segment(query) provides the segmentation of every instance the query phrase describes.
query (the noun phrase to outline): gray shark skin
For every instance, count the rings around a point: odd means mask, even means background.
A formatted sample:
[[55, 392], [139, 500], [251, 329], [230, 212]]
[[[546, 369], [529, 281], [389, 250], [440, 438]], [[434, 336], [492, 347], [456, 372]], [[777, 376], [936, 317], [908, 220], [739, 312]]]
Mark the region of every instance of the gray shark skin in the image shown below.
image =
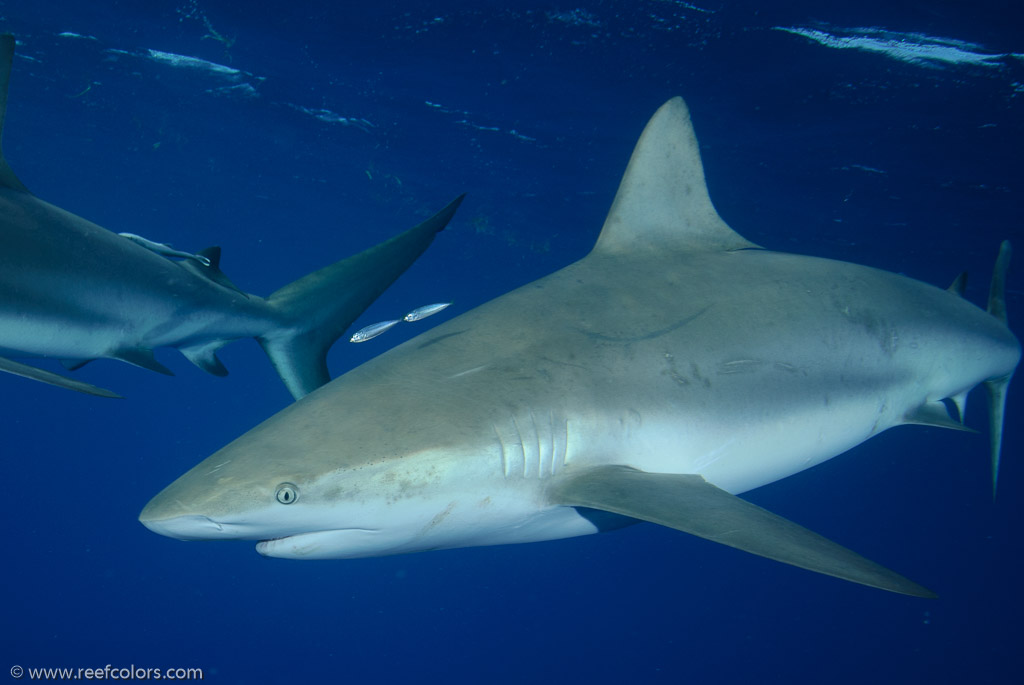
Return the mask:
[[[461, 196], [429, 220], [381, 244], [308, 275], [264, 298], [242, 292], [219, 269], [220, 248], [209, 248], [180, 263], [33, 196], [13, 173], [0, 151], [0, 356], [57, 358], [73, 369], [97, 358], [114, 358], [166, 374], [172, 373], [154, 358], [153, 349], [174, 346], [200, 368], [220, 377], [228, 373], [215, 354], [222, 345], [240, 338], [257, 338], [292, 395], [297, 399], [330, 380], [325, 360], [328, 349], [359, 315], [424, 252], [457, 210]], [[116, 393], [1, 357], [0, 370], [90, 394], [117, 397]], [[15, 39], [0, 35], [0, 132], [5, 114]]]
[[861, 265], [761, 250], [726, 226], [711, 204], [687, 107], [676, 97], [654, 114], [633, 154], [597, 244], [588, 257], [423, 333], [340, 377], [246, 433], [190, 470], [149, 502], [139, 520], [156, 533], [180, 539], [252, 539], [266, 556], [302, 559], [351, 558], [469, 546], [541, 541], [597, 532], [607, 525], [646, 520], [817, 572], [896, 592], [932, 598], [928, 589], [735, 495], [826, 461], [892, 426], [913, 423], [964, 428], [946, 409], [947, 397], [962, 414], [968, 390], [982, 382], [991, 390], [993, 465], [997, 464], [1005, 389], [1020, 357], [1020, 344], [1006, 326], [1002, 291], [1010, 246], [1003, 244], [987, 313], [961, 298], [956, 287], [946, 290]]

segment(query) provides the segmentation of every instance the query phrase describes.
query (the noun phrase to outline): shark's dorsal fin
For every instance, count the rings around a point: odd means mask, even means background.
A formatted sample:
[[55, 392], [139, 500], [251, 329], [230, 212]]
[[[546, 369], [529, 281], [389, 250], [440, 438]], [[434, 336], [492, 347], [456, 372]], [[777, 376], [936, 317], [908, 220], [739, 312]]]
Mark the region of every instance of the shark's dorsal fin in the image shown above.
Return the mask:
[[708, 194], [698, 146], [687, 107], [682, 98], [676, 97], [664, 104], [649, 121], [637, 143], [594, 250], [598, 253], [620, 253], [646, 250], [723, 251], [758, 247], [735, 232], [718, 215]]
[[11, 72], [16, 41], [13, 35], [5, 34], [0, 36], [0, 186], [28, 193], [27, 189], [10, 168], [3, 154], [2, 145], [2, 139], [3, 127], [6, 114], [9, 81]]

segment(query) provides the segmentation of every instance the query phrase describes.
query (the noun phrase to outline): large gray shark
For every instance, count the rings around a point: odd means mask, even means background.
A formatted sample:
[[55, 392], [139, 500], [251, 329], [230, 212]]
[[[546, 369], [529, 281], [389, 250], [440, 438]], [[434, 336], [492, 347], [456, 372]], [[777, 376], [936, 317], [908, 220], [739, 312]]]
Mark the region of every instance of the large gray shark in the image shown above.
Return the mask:
[[[258, 340], [293, 396], [298, 398], [329, 381], [325, 354], [333, 343], [370, 304], [422, 254], [455, 213], [460, 197], [432, 218], [379, 245], [306, 276], [264, 298], [239, 291], [219, 269], [220, 248], [210, 248], [192, 256], [131, 234], [119, 235], [33, 196], [11, 170], [0, 149], [0, 354], [16, 357], [46, 357], [59, 359], [72, 369], [96, 358], [114, 358], [163, 373], [172, 373], [152, 354], [155, 347], [175, 347], [199, 367], [218, 376], [228, 372], [215, 355], [222, 344], [249, 336]], [[0, 358], [0, 370], [83, 392], [116, 397], [115, 393], [10, 359]], [[15, 41], [10, 35], [0, 37], [0, 132], [3, 126]], [[187, 257], [174, 262], [167, 254]]]
[[1003, 244], [987, 313], [958, 294], [861, 265], [761, 250], [726, 226], [711, 204], [687, 108], [678, 97], [657, 111], [638, 143], [594, 250], [586, 258], [438, 326], [340, 377], [232, 442], [175, 481], [146, 506], [139, 519], [154, 532], [181, 539], [253, 539], [266, 556], [302, 559], [349, 558], [468, 546], [539, 541], [592, 533], [623, 522], [650, 521], [811, 570], [901, 593], [932, 597], [927, 589], [735, 495], [822, 463], [892, 426], [913, 423], [959, 428], [967, 392], [981, 382], [991, 391], [993, 465], [997, 467], [1005, 391], [1020, 356], [1020, 344], [1006, 326], [1002, 289], [1010, 248]]

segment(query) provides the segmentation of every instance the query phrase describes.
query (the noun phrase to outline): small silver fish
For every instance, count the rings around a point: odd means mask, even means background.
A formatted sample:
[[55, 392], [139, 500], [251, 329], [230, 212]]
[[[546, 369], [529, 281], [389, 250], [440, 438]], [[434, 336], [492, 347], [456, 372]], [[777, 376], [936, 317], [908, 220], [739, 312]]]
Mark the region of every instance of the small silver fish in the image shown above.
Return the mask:
[[195, 260], [205, 266], [210, 266], [211, 262], [207, 257], [178, 250], [172, 248], [167, 244], [155, 242], [138, 235], [131, 233], [119, 233], [119, 235], [157, 254], [170, 257], [177, 257]]
[[414, 322], [431, 316], [443, 310], [452, 304], [451, 302], [426, 305], [419, 307], [411, 311], [403, 317], [403, 321], [408, 322]]
[[399, 319], [380, 322], [365, 327], [355, 332], [351, 337], [349, 342], [356, 343], [367, 341], [385, 332], [402, 321]]

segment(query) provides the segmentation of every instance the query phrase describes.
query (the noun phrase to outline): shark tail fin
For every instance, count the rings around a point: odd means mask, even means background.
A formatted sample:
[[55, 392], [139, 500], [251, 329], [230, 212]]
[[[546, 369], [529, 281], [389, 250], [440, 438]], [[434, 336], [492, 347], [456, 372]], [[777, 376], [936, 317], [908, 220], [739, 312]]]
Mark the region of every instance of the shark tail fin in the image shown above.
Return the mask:
[[278, 290], [266, 300], [278, 314], [282, 324], [258, 339], [289, 391], [297, 400], [330, 380], [326, 360], [328, 349], [378, 296], [382, 294], [429, 246], [438, 232], [448, 224], [465, 196], [459, 196], [431, 218], [399, 235], [378, 245], [312, 273]]
[[5, 34], [0, 36], [0, 186], [24, 192], [29, 192], [24, 185], [9, 166], [3, 154], [2, 147], [2, 132], [6, 114], [9, 81], [12, 69], [16, 41], [13, 35]]
[[[987, 392], [989, 413], [990, 449], [993, 499], [996, 496], [1005, 411], [1006, 393], [1013, 374], [1011, 373], [1006, 376], [985, 381], [984, 386]], [[1012, 251], [1010, 241], [1004, 240], [1001, 244], [993, 272], [987, 309], [988, 313], [1006, 324], [1007, 320], [1005, 297], [1005, 282]]]
[[666, 474], [648, 473], [624, 466], [610, 465], [591, 468], [563, 480], [548, 493], [554, 504], [603, 510], [655, 523], [764, 557], [849, 581], [898, 593], [925, 598], [935, 598], [935, 594], [926, 588], [811, 531], [721, 489], [695, 474]]

